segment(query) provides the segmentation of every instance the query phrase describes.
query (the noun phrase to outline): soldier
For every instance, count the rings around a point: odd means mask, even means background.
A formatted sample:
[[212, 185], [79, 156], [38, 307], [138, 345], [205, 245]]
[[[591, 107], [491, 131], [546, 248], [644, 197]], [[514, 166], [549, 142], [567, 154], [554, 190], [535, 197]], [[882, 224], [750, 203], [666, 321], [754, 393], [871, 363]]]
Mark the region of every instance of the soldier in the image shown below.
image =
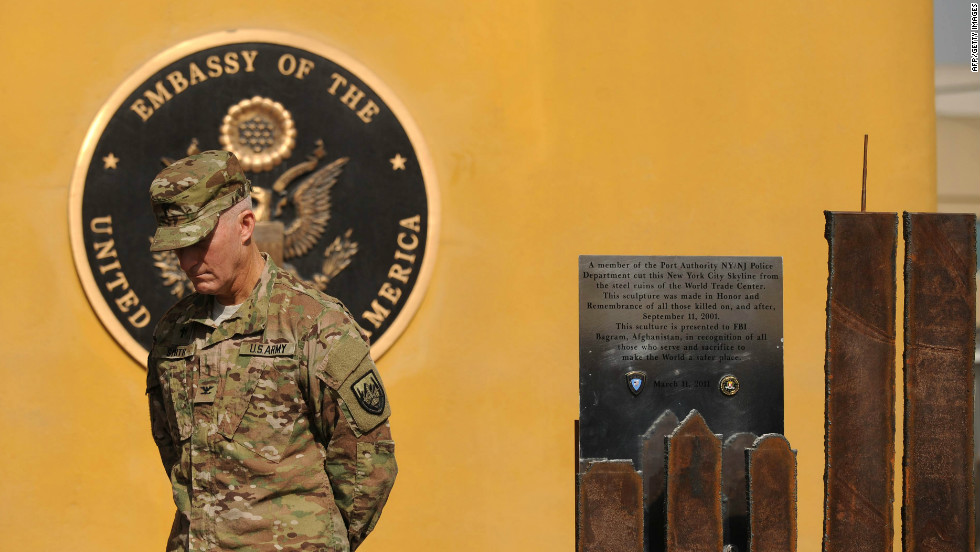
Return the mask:
[[362, 332], [344, 306], [276, 266], [251, 240], [256, 221], [250, 205], [250, 185], [234, 155], [225, 151], [208, 151], [180, 160], [163, 170], [149, 187], [158, 227], [150, 250], [174, 250], [196, 292], [180, 300], [158, 323], [149, 355], [147, 385], [152, 433], [171, 483], [177, 511], [166, 550], [353, 551], [376, 525], [397, 473], [388, 419], [391, 410]]

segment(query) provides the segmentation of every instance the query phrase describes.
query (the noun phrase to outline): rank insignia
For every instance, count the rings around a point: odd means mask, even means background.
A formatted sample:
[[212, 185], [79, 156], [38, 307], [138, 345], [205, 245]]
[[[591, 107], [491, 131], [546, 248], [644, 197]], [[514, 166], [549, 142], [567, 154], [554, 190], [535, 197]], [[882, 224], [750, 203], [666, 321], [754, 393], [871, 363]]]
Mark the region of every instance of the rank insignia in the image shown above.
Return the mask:
[[213, 377], [203, 378], [195, 387], [194, 404], [209, 404], [215, 402], [217, 386], [217, 378]]
[[642, 392], [645, 383], [646, 373], [642, 371], [631, 371], [626, 373], [626, 377], [629, 389], [634, 396], [638, 396]]

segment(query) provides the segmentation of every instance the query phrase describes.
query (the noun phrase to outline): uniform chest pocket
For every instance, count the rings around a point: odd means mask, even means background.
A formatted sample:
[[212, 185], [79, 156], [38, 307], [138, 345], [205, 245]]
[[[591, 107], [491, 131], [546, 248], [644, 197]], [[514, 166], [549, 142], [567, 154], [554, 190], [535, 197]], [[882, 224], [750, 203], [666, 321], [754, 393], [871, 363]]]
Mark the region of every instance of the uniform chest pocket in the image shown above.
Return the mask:
[[158, 371], [161, 385], [169, 399], [164, 401], [164, 405], [168, 412], [168, 417], [172, 424], [176, 424], [172, 429], [173, 436], [182, 441], [190, 438], [192, 431], [193, 407], [190, 400], [189, 388], [190, 384], [190, 361], [186, 358], [164, 358], [158, 362]]
[[[278, 463], [296, 446], [294, 435], [306, 429], [305, 405], [296, 380], [296, 364], [291, 355], [271, 356], [240, 355], [237, 370], [228, 374], [222, 400], [228, 403], [223, 412], [229, 417], [226, 423], [219, 423], [219, 430], [226, 436], [258, 455], [270, 461]], [[236, 378], [236, 371], [242, 378]]]

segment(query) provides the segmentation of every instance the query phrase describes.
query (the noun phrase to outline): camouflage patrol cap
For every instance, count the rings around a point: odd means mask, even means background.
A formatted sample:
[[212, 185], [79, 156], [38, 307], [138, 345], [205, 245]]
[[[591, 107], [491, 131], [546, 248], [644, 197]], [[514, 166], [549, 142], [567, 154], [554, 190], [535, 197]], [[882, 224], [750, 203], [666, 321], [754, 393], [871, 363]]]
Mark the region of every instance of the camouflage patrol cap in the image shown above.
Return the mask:
[[235, 155], [228, 151], [212, 150], [190, 156], [175, 162], [160, 172], [150, 185], [151, 202], [158, 226], [150, 247], [151, 251], [171, 250], [193, 245], [210, 234], [216, 226], [219, 214], [249, 196], [250, 185]]

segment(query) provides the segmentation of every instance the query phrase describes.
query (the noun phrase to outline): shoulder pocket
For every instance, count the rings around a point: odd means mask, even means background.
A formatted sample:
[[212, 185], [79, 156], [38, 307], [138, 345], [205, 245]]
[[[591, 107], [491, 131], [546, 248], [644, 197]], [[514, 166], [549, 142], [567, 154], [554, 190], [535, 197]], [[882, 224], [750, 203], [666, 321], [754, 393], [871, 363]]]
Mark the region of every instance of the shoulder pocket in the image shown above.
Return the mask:
[[331, 387], [337, 386], [334, 388], [346, 405], [345, 413], [349, 413], [351, 420], [358, 431], [363, 434], [378, 426], [390, 417], [390, 408], [387, 395], [376, 367], [370, 356], [367, 344], [355, 337], [344, 335], [329, 352], [326, 366], [317, 370], [317, 376]]

